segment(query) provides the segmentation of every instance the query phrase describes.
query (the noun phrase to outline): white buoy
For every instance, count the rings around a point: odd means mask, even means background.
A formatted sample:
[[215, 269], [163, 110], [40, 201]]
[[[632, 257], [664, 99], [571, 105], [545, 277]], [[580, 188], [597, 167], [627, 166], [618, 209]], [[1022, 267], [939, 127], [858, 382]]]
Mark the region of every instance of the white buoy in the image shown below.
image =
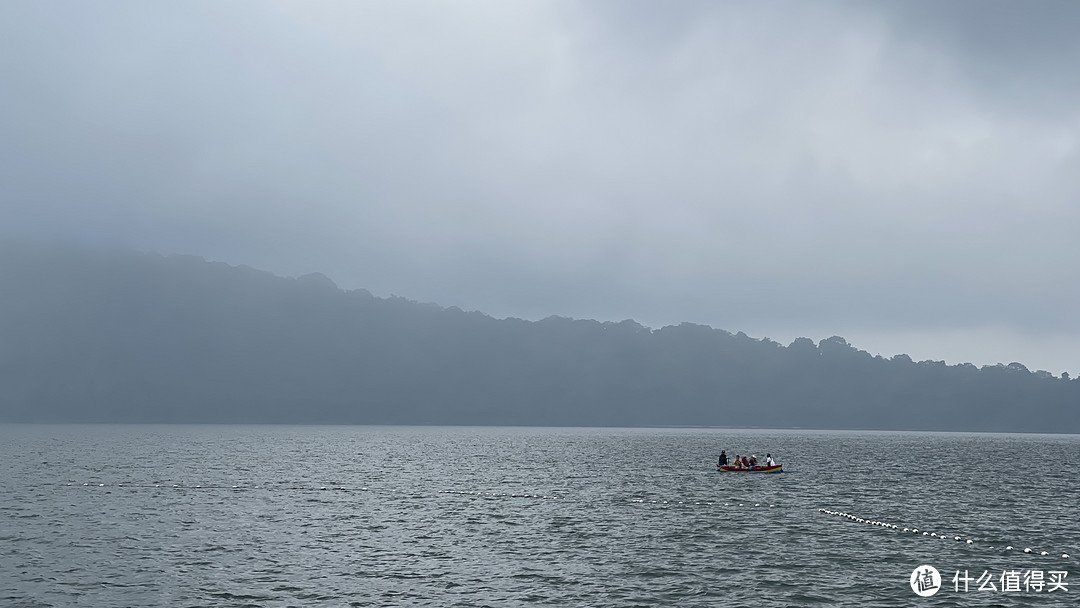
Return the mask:
[[1014, 548], [1011, 546], [1007, 546], [1006, 545], [1005, 550], [1009, 551], [1007, 550], [1011, 550]]
[[973, 544], [973, 540], [969, 539], [966, 542], [966, 544]]
[[959, 536], [955, 536], [954, 539], [956, 541], [960, 541], [963, 539]]
[[1048, 555], [1048, 553], [1047, 551], [1044, 551], [1040, 552], [1041, 557], [1042, 556], [1044, 556]]
[[1032, 553], [1032, 549], [1030, 548], [1025, 548], [1024, 551], [1024, 553]]
[[1063, 553], [1062, 556], [1062, 558], [1068, 559], [1070, 557], [1068, 553]]

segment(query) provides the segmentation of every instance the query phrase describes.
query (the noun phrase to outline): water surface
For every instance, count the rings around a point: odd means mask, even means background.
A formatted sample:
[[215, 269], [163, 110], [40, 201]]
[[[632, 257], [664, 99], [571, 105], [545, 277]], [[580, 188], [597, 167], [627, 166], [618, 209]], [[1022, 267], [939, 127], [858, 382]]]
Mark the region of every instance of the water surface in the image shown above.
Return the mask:
[[[1070, 571], [1080, 552], [1080, 507], [1075, 488], [1080, 472], [1080, 437], [1063, 435], [778, 431], [703, 429], [584, 429], [451, 427], [173, 426], [57, 426], [0, 425], [0, 604], [14, 606], [524, 606], [767, 606], [865, 604], [879, 606], [1076, 605], [1080, 587], [1064, 592], [954, 592], [951, 578], [957, 570], [998, 575], [1007, 570]], [[713, 466], [721, 447], [733, 454], [772, 452], [785, 469], [782, 475], [719, 474]], [[932, 598], [917, 598], [907, 583], [913, 568], [929, 563], [942, 572], [946, 586]], [[945, 535], [947, 540], [862, 524], [818, 512], [823, 508]]]

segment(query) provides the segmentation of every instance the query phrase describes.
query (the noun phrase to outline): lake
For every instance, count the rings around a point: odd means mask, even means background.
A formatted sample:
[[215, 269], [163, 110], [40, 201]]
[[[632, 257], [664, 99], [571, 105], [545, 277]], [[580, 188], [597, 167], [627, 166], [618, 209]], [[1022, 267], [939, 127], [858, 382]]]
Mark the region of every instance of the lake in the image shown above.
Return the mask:
[[[1050, 435], [771, 430], [452, 427], [0, 425], [0, 605], [21, 607], [248, 606], [791, 606], [868, 604], [878, 606], [1076, 606], [1080, 588], [1071, 586], [1080, 549], [1080, 435]], [[730, 454], [773, 454], [786, 471], [776, 476], [715, 472], [715, 462], [722, 447]], [[909, 583], [914, 569], [931, 564], [941, 573], [940, 591], [920, 599]], [[820, 509], [898, 526], [890, 528], [823, 513]]]

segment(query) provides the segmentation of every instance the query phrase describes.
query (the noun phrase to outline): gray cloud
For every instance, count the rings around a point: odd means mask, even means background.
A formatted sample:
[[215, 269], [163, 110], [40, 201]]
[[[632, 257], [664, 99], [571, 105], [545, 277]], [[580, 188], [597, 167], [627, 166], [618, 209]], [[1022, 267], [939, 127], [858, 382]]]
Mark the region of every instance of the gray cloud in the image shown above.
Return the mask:
[[676, 8], [649, 3], [266, 3], [102, 4], [6, 3], [0, 38], [0, 235], [82, 241], [197, 254], [289, 274], [323, 271], [341, 284], [505, 315], [538, 317], [555, 314], [613, 319], [632, 317], [653, 325], [689, 320], [774, 338], [842, 334], [858, 346], [888, 355], [925, 343], [927, 357], [988, 363], [987, 355], [1080, 372], [1080, 360], [1060, 345], [1080, 335], [1080, 287], [1067, 277], [1078, 252], [1080, 169], [1078, 139], [1076, 9], [1072, 3], [680, 3]]
[[1080, 59], [1080, 42], [1074, 32], [1080, 23], [1080, 6], [1066, 0], [1052, 0], [1036, 3], [1018, 3], [1005, 0], [950, 2], [917, 0], [912, 2], [867, 4], [865, 8], [882, 12], [896, 36], [904, 41], [907, 47], [938, 56], [960, 79], [984, 93], [982, 101], [1004, 111], [1014, 111], [1020, 114], [1051, 113], [1056, 118], [1067, 118], [1075, 113], [1075, 104], [1069, 102], [1067, 91], [1080, 91], [1080, 75], [1074, 67]]

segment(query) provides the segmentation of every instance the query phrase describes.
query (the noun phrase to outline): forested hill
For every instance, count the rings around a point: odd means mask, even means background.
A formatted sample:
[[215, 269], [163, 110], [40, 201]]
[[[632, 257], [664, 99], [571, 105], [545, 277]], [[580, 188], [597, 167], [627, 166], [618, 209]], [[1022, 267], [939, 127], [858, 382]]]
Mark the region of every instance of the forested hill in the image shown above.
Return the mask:
[[0, 245], [0, 422], [240, 422], [544, 425], [708, 425], [782, 428], [964, 430], [1080, 432], [1080, 381], [1030, 371], [1018, 363], [980, 368], [871, 356], [836, 336], [817, 343], [802, 338], [787, 346], [689, 323], [652, 330], [631, 321], [612, 323], [551, 317], [537, 322], [504, 319], [396, 298], [378, 298], [363, 290], [342, 291], [320, 274], [291, 279], [193, 257], [17, 247]]

